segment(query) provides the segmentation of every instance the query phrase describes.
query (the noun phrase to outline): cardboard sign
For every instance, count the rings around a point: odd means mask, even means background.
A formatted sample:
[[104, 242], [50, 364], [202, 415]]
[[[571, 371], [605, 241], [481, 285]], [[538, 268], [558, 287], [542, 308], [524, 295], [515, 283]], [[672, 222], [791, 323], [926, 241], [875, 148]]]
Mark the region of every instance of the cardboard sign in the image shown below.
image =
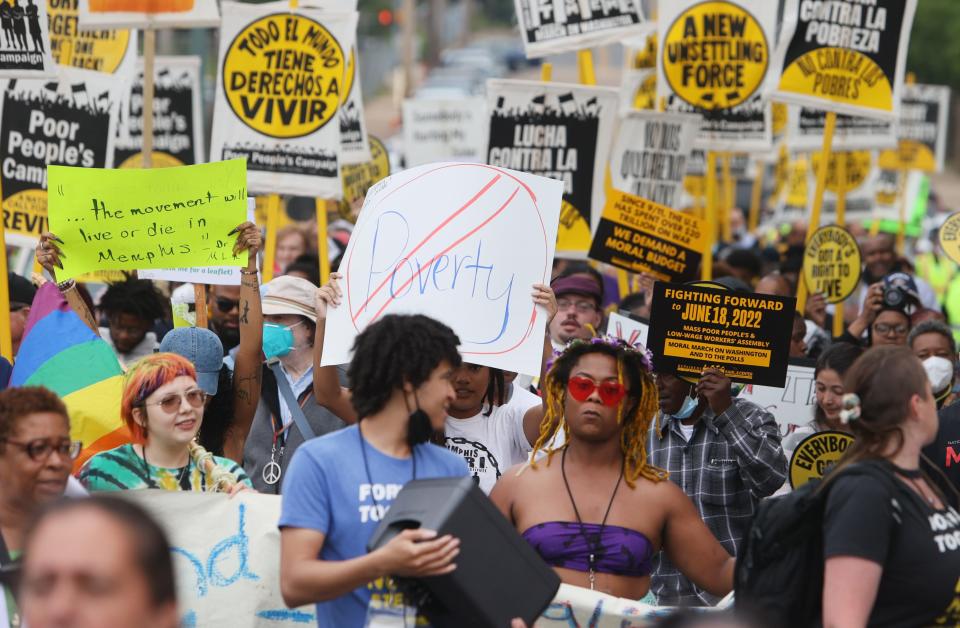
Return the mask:
[[220, 494], [186, 491], [123, 491], [117, 494], [142, 506], [158, 521], [170, 540], [177, 587], [177, 600], [182, 626], [227, 626], [245, 628], [265, 625], [291, 628], [316, 623], [313, 605], [292, 609], [287, 608], [280, 591], [279, 532], [280, 497], [246, 491], [232, 498]]
[[[896, 125], [892, 121], [862, 116], [851, 116], [839, 114], [833, 132], [833, 142], [831, 146], [834, 151], [855, 150], [869, 150], [894, 147], [897, 143]], [[815, 109], [808, 107], [790, 106], [790, 119], [787, 129], [787, 144], [791, 150], [804, 151], [818, 151], [823, 148], [823, 131], [826, 124], [827, 113], [822, 109]]]
[[65, 70], [62, 82], [34, 80], [11, 80], [0, 83], [0, 188], [6, 233], [26, 235], [36, 240], [42, 232], [47, 231], [47, 165], [55, 164], [88, 168], [108, 168], [113, 166], [113, 151], [119, 108], [126, 85], [121, 81], [94, 74], [81, 75], [71, 70]]
[[585, 257], [603, 205], [603, 181], [618, 105], [618, 95], [616, 90], [567, 84], [504, 80], [491, 80], [486, 84], [490, 118], [486, 162], [491, 165], [557, 179], [563, 182], [563, 201], [557, 245], [557, 252], [569, 257]]
[[701, 120], [699, 115], [677, 114], [633, 111], [628, 113], [620, 122], [610, 161], [612, 184], [615, 189], [670, 207], [678, 206], [686, 166]]
[[72, 0], [46, 0], [49, 18], [50, 45], [55, 62], [61, 66], [124, 76], [132, 75], [137, 53], [137, 32], [129, 30], [103, 30], [81, 31], [79, 26], [77, 1]]
[[[152, 167], [164, 167], [196, 164], [204, 161], [200, 82], [200, 57], [163, 57], [155, 58], [154, 75], [154, 121]], [[143, 138], [142, 134], [143, 118], [143, 68], [140, 60], [137, 79], [132, 89], [127, 116], [115, 142], [115, 162], [119, 168], [141, 168], [143, 163]]]
[[247, 159], [250, 189], [255, 192], [279, 193], [336, 199], [340, 198], [342, 189], [339, 170], [340, 132], [337, 122], [341, 99], [345, 93], [344, 76], [350, 52], [347, 42], [352, 41], [356, 26], [357, 13], [338, 13], [306, 8], [280, 10], [267, 6], [224, 2], [220, 40], [219, 69], [211, 146], [211, 160], [242, 158]]
[[646, 272], [663, 281], [685, 282], [696, 278], [703, 251], [706, 245], [706, 233], [703, 219], [691, 214], [683, 213], [644, 199], [611, 189], [589, 253], [589, 258], [637, 273]]
[[816, 403], [814, 365], [812, 360], [791, 358], [788, 365], [785, 383], [782, 387], [776, 387], [756, 385], [748, 385], [743, 388], [738, 397], [756, 404], [771, 413], [777, 421], [781, 435], [785, 436], [798, 426], [806, 425], [813, 419]]
[[810, 294], [822, 293], [829, 304], [840, 303], [850, 296], [858, 286], [861, 270], [861, 254], [855, 238], [844, 229], [835, 225], [829, 225], [820, 228], [813, 233], [805, 248], [803, 266], [803, 276]]
[[900, 114], [897, 127], [898, 149], [881, 152], [880, 165], [884, 168], [904, 170], [918, 170], [926, 172], [941, 172], [944, 168], [946, 144], [946, 135], [949, 112], [950, 88], [946, 86], [913, 84], [903, 86], [903, 95], [900, 105]]
[[780, 77], [772, 96], [780, 101], [848, 114], [893, 119], [897, 118], [909, 36], [917, 0], [875, 0], [868, 3], [815, 3], [804, 0], [788, 0], [784, 10], [783, 30], [780, 36], [774, 65]]
[[460, 338], [463, 358], [468, 362], [534, 375], [540, 370], [545, 319], [544, 312], [530, 301], [530, 286], [549, 281], [562, 193], [562, 182], [480, 164], [428, 164], [390, 176], [370, 189], [341, 263], [343, 304], [328, 313], [322, 364], [347, 364], [355, 336], [370, 324], [391, 313], [423, 313], [451, 326]]
[[625, 37], [642, 34], [650, 28], [645, 24], [641, 0], [621, 0], [617, 2], [569, 2], [562, 0], [515, 0], [515, 8], [525, 52], [528, 59], [566, 51], [573, 51], [599, 45], [617, 43]]
[[720, 289], [718, 284], [687, 285], [658, 282], [654, 286], [649, 341], [657, 372], [672, 374], [686, 378], [698, 378], [704, 367], [718, 368], [733, 381], [779, 387], [784, 386], [796, 299], [744, 293]]
[[812, 434], [799, 443], [789, 462], [789, 480], [791, 487], [795, 490], [814, 479], [822, 479], [826, 474], [840, 459], [849, 445], [853, 443], [854, 437], [846, 432], [828, 430]]
[[626, 341], [632, 344], [639, 343], [645, 347], [647, 346], [649, 331], [649, 324], [615, 312], [611, 312], [607, 318], [607, 324], [606, 333]]
[[109, 28], [127, 28], [150, 29], [215, 27], [220, 24], [220, 16], [217, 10], [217, 3], [210, 0], [78, 0], [80, 28], [86, 30]]
[[411, 167], [441, 161], [483, 162], [488, 125], [486, 100], [480, 97], [457, 100], [436, 100], [408, 99], [403, 102], [403, 140], [407, 166]]
[[50, 228], [63, 240], [63, 269], [57, 274], [65, 279], [96, 270], [125, 270], [198, 266], [240, 266], [246, 263], [246, 255], [237, 258], [232, 255], [233, 240], [225, 235], [245, 220], [247, 204], [246, 169], [242, 159], [222, 162], [158, 169], [101, 169], [52, 166], [48, 168], [52, 193], [49, 200]]
[[700, 113], [704, 118], [696, 146], [703, 149], [747, 151], [771, 149], [770, 105], [763, 97], [764, 88], [773, 67], [770, 60], [775, 34], [777, 5], [767, 0], [673, 0], [660, 3], [658, 18], [659, 43], [657, 89], [658, 98], [669, 112]]
[[938, 242], [947, 257], [956, 263], [960, 265], [960, 212], [955, 212], [946, 219], [938, 231]]
[[355, 220], [354, 209], [358, 203], [362, 205], [362, 201], [370, 187], [390, 174], [390, 165], [389, 156], [386, 149], [380, 140], [373, 136], [369, 136], [369, 143], [371, 155], [371, 160], [365, 163], [345, 165], [341, 168], [341, 174], [343, 189], [343, 200], [339, 203], [340, 214], [351, 220]]
[[36, 0], [22, 3], [18, 0], [8, 3], [4, 0], [0, 5], [0, 19], [3, 25], [0, 41], [0, 78], [41, 78], [54, 76], [56, 66], [51, 54], [47, 8], [45, 0]]

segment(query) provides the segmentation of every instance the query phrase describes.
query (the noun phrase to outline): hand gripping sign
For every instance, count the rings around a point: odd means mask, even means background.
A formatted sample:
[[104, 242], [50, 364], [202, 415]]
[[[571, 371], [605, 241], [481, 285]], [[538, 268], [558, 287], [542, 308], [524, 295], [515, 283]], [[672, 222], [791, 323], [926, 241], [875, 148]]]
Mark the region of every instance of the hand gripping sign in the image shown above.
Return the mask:
[[528, 374], [539, 374], [545, 321], [544, 312], [533, 304], [529, 294], [533, 283], [548, 283], [553, 256], [563, 185], [558, 181], [482, 164], [446, 163], [425, 165], [393, 175], [371, 187], [341, 264], [343, 305], [329, 310], [322, 361], [323, 365], [348, 363], [354, 338], [369, 325], [389, 314], [416, 313], [430, 316], [452, 327], [461, 340], [460, 349], [465, 361]]

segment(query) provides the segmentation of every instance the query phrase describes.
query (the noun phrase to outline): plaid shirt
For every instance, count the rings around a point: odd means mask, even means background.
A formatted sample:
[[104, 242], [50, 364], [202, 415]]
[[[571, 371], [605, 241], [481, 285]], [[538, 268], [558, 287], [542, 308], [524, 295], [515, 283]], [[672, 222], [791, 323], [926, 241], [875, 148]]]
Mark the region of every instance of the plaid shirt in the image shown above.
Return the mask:
[[[677, 419], [660, 415], [662, 437], [657, 434], [656, 421], [649, 432], [648, 449], [650, 462], [670, 472], [670, 479], [690, 497], [707, 526], [725, 549], [734, 556], [760, 499], [773, 493], [785, 482], [787, 463], [781, 445], [781, 437], [773, 415], [747, 400], [733, 399], [732, 405], [718, 417], [708, 406], [696, 424], [689, 443], [684, 437]], [[696, 586], [683, 575], [664, 553], [660, 552], [654, 559], [651, 587], [659, 605], [678, 606], [715, 605], [719, 599]]]

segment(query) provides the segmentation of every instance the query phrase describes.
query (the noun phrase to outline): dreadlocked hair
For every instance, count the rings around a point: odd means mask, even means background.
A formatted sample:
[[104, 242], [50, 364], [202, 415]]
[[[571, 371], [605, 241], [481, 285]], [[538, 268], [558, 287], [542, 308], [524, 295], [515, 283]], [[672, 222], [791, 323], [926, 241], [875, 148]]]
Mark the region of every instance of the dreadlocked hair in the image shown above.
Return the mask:
[[483, 412], [484, 416], [490, 416], [495, 407], [503, 405], [505, 401], [506, 386], [504, 374], [503, 370], [489, 367], [489, 381], [487, 389], [481, 402], [482, 405], [486, 405], [487, 410]]
[[543, 389], [545, 411], [538, 438], [534, 446], [530, 466], [536, 467], [535, 457], [540, 450], [547, 451], [547, 466], [558, 449], [546, 449], [547, 443], [551, 442], [558, 430], [563, 429], [566, 444], [570, 442], [569, 426], [564, 419], [564, 406], [566, 398], [566, 387], [572, 370], [582, 357], [588, 354], [597, 353], [612, 357], [617, 363], [618, 380], [627, 388], [627, 394], [617, 407], [617, 422], [623, 426], [620, 439], [622, 452], [624, 456], [624, 479], [632, 489], [640, 476], [657, 483], [668, 478], [668, 472], [649, 463], [645, 444], [649, 428], [658, 410], [658, 393], [649, 369], [649, 358], [640, 350], [635, 349], [624, 342], [601, 338], [590, 341], [574, 341], [558, 356], [546, 374]]

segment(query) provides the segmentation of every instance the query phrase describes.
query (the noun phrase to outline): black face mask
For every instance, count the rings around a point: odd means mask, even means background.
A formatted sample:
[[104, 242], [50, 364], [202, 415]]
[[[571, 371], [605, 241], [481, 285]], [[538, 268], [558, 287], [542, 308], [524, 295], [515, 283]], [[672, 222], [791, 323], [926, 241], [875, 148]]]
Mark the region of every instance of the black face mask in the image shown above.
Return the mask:
[[429, 440], [433, 433], [432, 425], [429, 416], [417, 406], [417, 409], [410, 413], [407, 434], [407, 440], [410, 447], [425, 443]]

